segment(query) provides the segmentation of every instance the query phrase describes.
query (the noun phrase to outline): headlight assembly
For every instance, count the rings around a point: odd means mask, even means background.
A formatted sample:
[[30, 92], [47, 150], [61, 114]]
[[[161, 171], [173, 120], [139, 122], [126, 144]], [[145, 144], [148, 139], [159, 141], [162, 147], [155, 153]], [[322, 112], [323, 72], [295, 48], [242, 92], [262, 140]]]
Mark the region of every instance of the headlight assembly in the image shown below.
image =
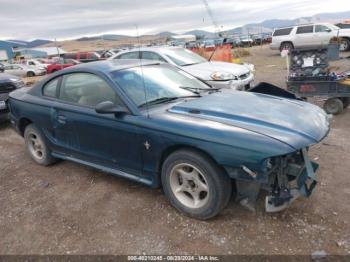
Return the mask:
[[238, 80], [238, 77], [230, 73], [217, 72], [213, 72], [215, 73], [211, 74], [211, 78], [216, 81], [221, 81], [234, 80]]

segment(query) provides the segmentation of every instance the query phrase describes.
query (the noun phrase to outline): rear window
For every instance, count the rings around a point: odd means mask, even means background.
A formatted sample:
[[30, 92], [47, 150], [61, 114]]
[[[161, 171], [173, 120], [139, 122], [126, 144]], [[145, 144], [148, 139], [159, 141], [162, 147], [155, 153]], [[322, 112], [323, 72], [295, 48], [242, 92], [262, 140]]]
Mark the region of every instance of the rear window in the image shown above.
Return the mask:
[[43, 95], [49, 97], [54, 97], [52, 98], [56, 97], [57, 89], [58, 82], [59, 78], [55, 78], [57, 79], [52, 80], [46, 84], [43, 88]]
[[297, 30], [296, 34], [302, 34], [309, 33], [313, 33], [313, 26], [301, 26], [297, 28]]
[[122, 54], [119, 56], [115, 58], [117, 59], [139, 59], [139, 53], [138, 51], [136, 52], [130, 52]]
[[291, 32], [293, 28], [292, 27], [290, 28], [276, 29], [274, 32], [273, 36], [278, 36], [289, 35]]

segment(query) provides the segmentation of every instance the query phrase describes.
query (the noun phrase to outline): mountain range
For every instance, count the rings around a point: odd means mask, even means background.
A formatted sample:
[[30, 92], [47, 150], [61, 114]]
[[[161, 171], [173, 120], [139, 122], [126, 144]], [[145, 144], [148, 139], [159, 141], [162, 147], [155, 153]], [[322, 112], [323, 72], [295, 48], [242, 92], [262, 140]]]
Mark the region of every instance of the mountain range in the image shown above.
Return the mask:
[[[236, 34], [250, 34], [265, 33], [272, 32], [273, 29], [277, 27], [282, 27], [300, 24], [323, 22], [338, 23], [350, 18], [350, 11], [344, 11], [346, 12], [328, 13], [322, 13], [318, 14], [308, 17], [302, 17], [295, 19], [272, 19], [266, 20], [260, 23], [253, 23], [234, 28], [226, 31], [227, 35]], [[89, 37], [82, 37], [75, 40], [80, 41], [88, 41], [103, 40], [116, 41], [131, 38], [135, 38], [127, 35], [105, 34], [104, 35]], [[201, 30], [191, 30], [182, 34], [189, 34], [198, 36], [206, 38], [210, 38], [215, 37], [215, 33], [207, 31]], [[25, 43], [29, 48], [35, 47], [53, 42], [49, 40], [38, 39], [30, 42], [28, 42], [17, 40], [14, 41]], [[170, 37], [178, 34], [171, 32], [163, 32], [153, 35], [143, 35], [139, 37], [145, 37], [149, 36], [163, 38]]]

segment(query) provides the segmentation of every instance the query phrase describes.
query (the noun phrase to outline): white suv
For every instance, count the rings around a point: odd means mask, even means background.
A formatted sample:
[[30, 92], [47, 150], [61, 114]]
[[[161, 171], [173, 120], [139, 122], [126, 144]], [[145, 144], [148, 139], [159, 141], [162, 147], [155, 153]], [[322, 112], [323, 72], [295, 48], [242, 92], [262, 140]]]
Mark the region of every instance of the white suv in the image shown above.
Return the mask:
[[278, 50], [298, 48], [327, 46], [332, 38], [337, 36], [341, 38], [340, 50], [345, 51], [349, 49], [350, 45], [350, 29], [341, 29], [333, 24], [325, 23], [320, 23], [316, 24], [301, 25], [275, 29], [272, 38], [272, 42], [269, 47], [274, 50]]

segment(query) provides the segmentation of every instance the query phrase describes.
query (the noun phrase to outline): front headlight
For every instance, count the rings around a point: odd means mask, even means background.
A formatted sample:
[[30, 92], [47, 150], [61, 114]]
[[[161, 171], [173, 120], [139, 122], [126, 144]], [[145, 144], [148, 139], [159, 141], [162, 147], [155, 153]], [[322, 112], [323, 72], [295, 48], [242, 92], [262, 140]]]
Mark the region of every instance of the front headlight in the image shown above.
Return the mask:
[[220, 81], [233, 80], [238, 80], [238, 77], [230, 73], [217, 72], [213, 72], [215, 73], [211, 74], [211, 78], [216, 81]]

